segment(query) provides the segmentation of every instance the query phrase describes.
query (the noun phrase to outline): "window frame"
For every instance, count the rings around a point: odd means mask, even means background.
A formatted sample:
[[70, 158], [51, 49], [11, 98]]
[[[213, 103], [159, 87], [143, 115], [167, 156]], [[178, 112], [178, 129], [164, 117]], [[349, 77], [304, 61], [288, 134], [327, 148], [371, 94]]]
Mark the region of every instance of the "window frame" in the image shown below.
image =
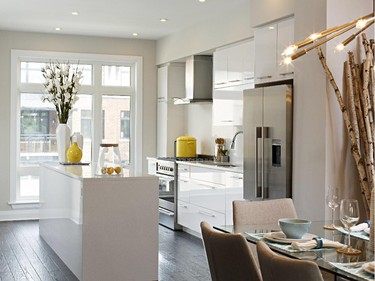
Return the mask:
[[[21, 84], [21, 61], [40, 62], [46, 62], [58, 60], [63, 62], [68, 61], [72, 63], [88, 64], [92, 65], [92, 85], [82, 85], [79, 94], [92, 95], [92, 111], [93, 113], [91, 122], [92, 136], [92, 163], [97, 162], [99, 149], [102, 137], [101, 109], [102, 105], [101, 101], [102, 95], [120, 95], [131, 96], [132, 104], [131, 118], [132, 122], [131, 131], [131, 136], [135, 140], [130, 148], [131, 162], [128, 166], [133, 175], [142, 175], [142, 131], [143, 85], [142, 70], [143, 58], [140, 56], [130, 56], [80, 53], [52, 52], [20, 50], [11, 50], [11, 107], [10, 111], [11, 115], [10, 122], [10, 193], [9, 204], [14, 208], [19, 208], [23, 204], [28, 208], [38, 206], [33, 203], [38, 203], [40, 198], [20, 198], [19, 194], [20, 188], [19, 175], [20, 165], [19, 161], [20, 145], [20, 99], [21, 93], [27, 92], [32, 93], [41, 93], [43, 89], [42, 84], [36, 83]], [[101, 65], [131, 66], [131, 83], [130, 87], [122, 86], [102, 86]], [[21, 168], [30, 175], [35, 175], [36, 168], [38, 169], [37, 175], [39, 175], [39, 167], [23, 167]]]

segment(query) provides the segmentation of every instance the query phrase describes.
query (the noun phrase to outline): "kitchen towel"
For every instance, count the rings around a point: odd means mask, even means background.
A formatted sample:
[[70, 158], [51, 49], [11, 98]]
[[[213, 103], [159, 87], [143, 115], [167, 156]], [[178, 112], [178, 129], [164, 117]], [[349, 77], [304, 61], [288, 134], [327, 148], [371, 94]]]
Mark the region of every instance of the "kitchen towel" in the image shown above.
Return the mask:
[[368, 220], [364, 221], [364, 222], [357, 225], [351, 227], [350, 230], [351, 231], [355, 232], [362, 231], [370, 227], [370, 222], [371, 221]]

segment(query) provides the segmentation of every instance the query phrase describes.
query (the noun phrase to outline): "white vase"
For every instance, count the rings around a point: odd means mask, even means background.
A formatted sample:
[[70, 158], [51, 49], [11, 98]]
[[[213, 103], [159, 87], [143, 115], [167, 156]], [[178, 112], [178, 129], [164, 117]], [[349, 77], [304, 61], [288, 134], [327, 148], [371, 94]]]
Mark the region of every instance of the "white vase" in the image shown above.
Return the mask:
[[67, 162], [66, 153], [67, 150], [70, 146], [70, 138], [71, 132], [70, 127], [66, 124], [59, 124], [57, 127], [56, 131], [57, 149], [58, 155], [58, 159], [60, 163], [65, 163]]

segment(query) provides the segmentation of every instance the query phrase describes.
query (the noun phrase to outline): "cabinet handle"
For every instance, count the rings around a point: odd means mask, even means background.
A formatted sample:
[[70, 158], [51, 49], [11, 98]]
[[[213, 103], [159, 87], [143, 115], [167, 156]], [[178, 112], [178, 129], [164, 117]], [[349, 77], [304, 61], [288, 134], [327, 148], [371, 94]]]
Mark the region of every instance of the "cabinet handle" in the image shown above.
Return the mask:
[[188, 172], [187, 171], [189, 170], [186, 168], [180, 168], [177, 170], [182, 171]]
[[232, 123], [235, 121], [231, 120], [222, 120], [220, 122], [228, 123]]
[[164, 214], [168, 216], [174, 216], [174, 213], [172, 212], [170, 212], [161, 208], [159, 208], [159, 212]]
[[232, 176], [229, 178], [238, 179], [243, 179], [243, 177]]
[[185, 180], [180, 179], [179, 181], [186, 183], [189, 183], [187, 182], [189, 181]]
[[254, 79], [254, 76], [250, 77], [244, 78], [244, 80], [250, 80]]
[[217, 187], [203, 184], [197, 184], [200, 186], [207, 187], [213, 189], [217, 189]]
[[188, 207], [189, 206], [185, 205], [180, 204], [180, 207], [185, 208], [187, 209]]
[[257, 77], [257, 79], [263, 79], [272, 78], [272, 76], [270, 75], [265, 76]]
[[231, 80], [227, 82], [240, 82], [242, 80], [237, 80], [239, 79], [235, 80]]
[[293, 72], [288, 72], [284, 73], [280, 73], [280, 75], [284, 76], [289, 75], [291, 75], [295, 73]]
[[227, 83], [225, 82], [218, 82], [220, 83], [215, 83], [215, 85], [223, 85]]
[[210, 213], [205, 211], [199, 210], [198, 213], [206, 216], [213, 217], [213, 218], [216, 217], [215, 214]]

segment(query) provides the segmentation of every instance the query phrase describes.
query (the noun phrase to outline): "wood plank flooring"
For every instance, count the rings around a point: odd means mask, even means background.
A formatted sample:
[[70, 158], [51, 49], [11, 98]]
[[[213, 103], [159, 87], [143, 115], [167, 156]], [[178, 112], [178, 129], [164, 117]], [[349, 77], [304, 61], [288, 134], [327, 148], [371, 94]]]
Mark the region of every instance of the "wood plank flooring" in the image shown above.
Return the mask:
[[[15, 221], [13, 222], [0, 222], [0, 281], [27, 280], [43, 281], [56, 280], [78, 280], [60, 259], [39, 235], [39, 226], [38, 221]], [[206, 281], [211, 280], [202, 241], [195, 237], [183, 232], [175, 232], [159, 225], [159, 280], [162, 281]]]

